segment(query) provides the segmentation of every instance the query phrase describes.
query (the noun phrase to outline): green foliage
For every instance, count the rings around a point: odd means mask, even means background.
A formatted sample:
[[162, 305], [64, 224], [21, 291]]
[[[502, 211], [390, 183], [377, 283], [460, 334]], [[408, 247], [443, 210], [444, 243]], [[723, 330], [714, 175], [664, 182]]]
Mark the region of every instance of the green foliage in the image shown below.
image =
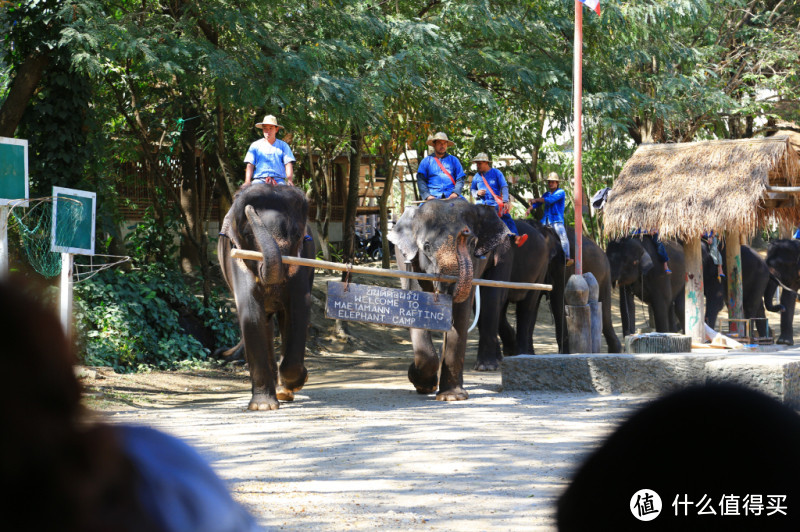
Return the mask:
[[189, 284], [184, 276], [174, 271], [154, 269], [126, 272], [118, 270], [106, 270], [84, 282], [75, 285], [75, 315], [78, 341], [83, 362], [88, 365], [112, 366], [116, 371], [126, 372], [148, 368], [161, 369], [173, 369], [184, 361], [204, 361], [210, 353], [198, 339], [188, 334], [181, 325], [180, 316], [195, 317], [213, 335], [215, 346], [229, 346], [237, 343], [239, 332], [230, 311], [218, 294], [213, 297], [210, 306], [204, 307], [195, 295], [196, 289]]
[[161, 220], [155, 218], [152, 205], [146, 211], [141, 222], [134, 226], [132, 231], [126, 238], [126, 245], [134, 266], [146, 268], [151, 265], [156, 265], [157, 268], [176, 268], [178, 244], [176, 239], [180, 226], [180, 222], [172, 216]]

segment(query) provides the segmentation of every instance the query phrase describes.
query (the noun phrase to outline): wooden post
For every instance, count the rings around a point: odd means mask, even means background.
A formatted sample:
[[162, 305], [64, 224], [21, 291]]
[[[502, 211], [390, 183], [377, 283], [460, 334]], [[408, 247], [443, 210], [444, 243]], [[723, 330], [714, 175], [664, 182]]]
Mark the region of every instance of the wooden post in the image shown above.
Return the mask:
[[685, 305], [685, 334], [692, 337], [693, 342], [702, 343], [705, 337], [705, 309], [701, 244], [700, 235], [688, 239], [684, 245], [686, 270]]
[[60, 316], [65, 335], [71, 342], [71, 327], [72, 305], [72, 277], [73, 255], [70, 253], [61, 253], [62, 263], [60, 278]]
[[568, 279], [564, 294], [566, 324], [569, 338], [569, 353], [592, 353], [591, 325], [591, 309], [588, 303], [589, 297], [589, 287], [583, 276], [575, 274]]
[[725, 249], [727, 268], [727, 279], [728, 299], [727, 303], [729, 318], [736, 319], [744, 319], [743, 302], [743, 292], [741, 262], [741, 249], [740, 232], [731, 230], [725, 232]]

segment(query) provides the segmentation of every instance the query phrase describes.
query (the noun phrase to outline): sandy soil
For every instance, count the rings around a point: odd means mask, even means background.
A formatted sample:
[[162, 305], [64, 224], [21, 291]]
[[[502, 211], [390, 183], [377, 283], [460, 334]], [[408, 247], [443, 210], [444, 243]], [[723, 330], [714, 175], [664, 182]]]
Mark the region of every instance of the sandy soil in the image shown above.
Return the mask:
[[[245, 411], [250, 395], [249, 376], [243, 367], [119, 376], [108, 370], [95, 368], [83, 372], [87, 405], [102, 418], [114, 423], [148, 424], [182, 438], [197, 448], [229, 484], [233, 493], [266, 528], [293, 530], [489, 530], [549, 530], [554, 528], [554, 503], [578, 463], [632, 410], [650, 398], [646, 397], [512, 392], [502, 391], [499, 373], [465, 372], [465, 386], [471, 397], [465, 402], [442, 403], [416, 393], [406, 377], [411, 352], [407, 331], [357, 323], [348, 324], [352, 337], [345, 342], [333, 334], [332, 322], [321, 315], [326, 280], [334, 277], [319, 276], [315, 285], [315, 307], [307, 363], [311, 378], [293, 403], [283, 403], [278, 411], [255, 413]], [[556, 352], [552, 321], [543, 307], [535, 336], [535, 348], [539, 354]], [[478, 333], [470, 334], [468, 368], [473, 365]], [[646, 312], [636, 307], [642, 326]], [[615, 318], [617, 332], [622, 334], [619, 319]], [[375, 284], [357, 276], [354, 281]], [[770, 323], [779, 324], [775, 314]]]

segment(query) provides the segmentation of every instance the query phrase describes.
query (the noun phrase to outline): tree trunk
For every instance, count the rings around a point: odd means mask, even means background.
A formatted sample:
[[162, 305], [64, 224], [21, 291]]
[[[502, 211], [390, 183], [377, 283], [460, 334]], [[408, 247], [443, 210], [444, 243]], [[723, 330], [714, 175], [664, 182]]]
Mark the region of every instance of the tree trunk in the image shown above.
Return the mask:
[[[180, 265], [183, 273], [191, 273], [195, 267], [200, 265], [199, 249], [197, 245], [202, 239], [202, 221], [199, 214], [200, 195], [197, 165], [196, 150], [197, 144], [196, 125], [197, 121], [192, 119], [183, 122], [183, 129], [180, 136], [181, 148], [180, 160], [182, 173], [180, 188], [180, 204], [185, 216], [185, 223], [181, 231], [182, 236], [180, 247]], [[184, 116], [195, 117], [197, 109], [193, 108], [184, 108]]]
[[388, 202], [392, 194], [394, 177], [396, 173], [398, 158], [391, 162], [388, 152], [384, 155], [384, 161], [388, 170], [383, 190], [378, 202], [380, 215], [379, 222], [382, 240], [382, 249], [383, 253], [382, 260], [382, 268], [390, 269], [390, 256], [388, 234]]
[[16, 74], [9, 88], [8, 95], [0, 109], [0, 136], [7, 137], [13, 137], [19, 123], [42, 78], [44, 71], [49, 63], [49, 54], [34, 52], [16, 69]]
[[355, 126], [352, 126], [350, 140], [350, 156], [348, 188], [348, 193], [345, 208], [343, 227], [344, 247], [344, 254], [345, 262], [352, 262], [355, 255], [355, 219], [358, 205], [361, 157], [361, 152], [362, 136]]

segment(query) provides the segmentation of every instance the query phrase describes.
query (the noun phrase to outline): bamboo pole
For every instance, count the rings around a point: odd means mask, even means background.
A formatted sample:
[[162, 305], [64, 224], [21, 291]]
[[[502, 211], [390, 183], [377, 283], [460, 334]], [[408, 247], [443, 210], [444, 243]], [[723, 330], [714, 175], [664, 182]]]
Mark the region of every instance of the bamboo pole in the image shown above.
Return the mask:
[[[286, 264], [305, 266], [316, 268], [340, 271], [348, 271], [353, 273], [399, 278], [407, 278], [421, 280], [445, 282], [456, 282], [460, 279], [455, 276], [440, 275], [365, 267], [297, 257], [282, 256], [282, 262]], [[512, 289], [552, 291], [552, 285], [535, 283], [520, 283], [479, 279], [473, 279], [471, 284], [481, 286], [500, 287]], [[231, 249], [231, 257], [240, 259], [262, 261], [264, 256], [259, 252], [249, 250]]]

